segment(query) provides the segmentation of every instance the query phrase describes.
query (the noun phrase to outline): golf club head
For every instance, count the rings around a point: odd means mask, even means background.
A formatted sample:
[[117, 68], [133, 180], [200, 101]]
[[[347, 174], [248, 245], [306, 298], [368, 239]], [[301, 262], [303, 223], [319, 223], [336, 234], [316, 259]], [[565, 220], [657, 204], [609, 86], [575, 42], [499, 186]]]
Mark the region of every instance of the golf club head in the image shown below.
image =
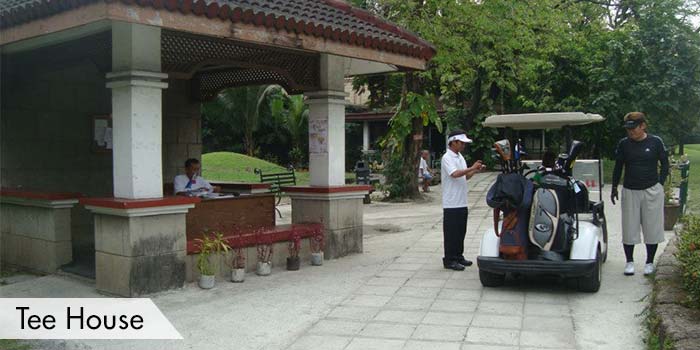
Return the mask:
[[512, 157], [511, 149], [509, 140], [507, 139], [502, 139], [493, 144], [496, 151], [501, 157], [502, 161], [510, 161]]

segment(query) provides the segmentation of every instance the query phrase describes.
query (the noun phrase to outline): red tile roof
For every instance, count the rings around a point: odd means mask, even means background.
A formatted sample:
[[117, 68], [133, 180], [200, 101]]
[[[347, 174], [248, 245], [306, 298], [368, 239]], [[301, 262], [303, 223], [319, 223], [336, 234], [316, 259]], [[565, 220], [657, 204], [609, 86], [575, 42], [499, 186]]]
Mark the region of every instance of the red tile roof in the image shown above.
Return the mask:
[[212, 19], [227, 20], [319, 37], [356, 46], [366, 47], [429, 60], [435, 55], [435, 47], [414, 34], [371, 13], [354, 7], [341, 0], [0, 0], [0, 28], [7, 28], [73, 9], [94, 2], [121, 2], [129, 5], [155, 8]]

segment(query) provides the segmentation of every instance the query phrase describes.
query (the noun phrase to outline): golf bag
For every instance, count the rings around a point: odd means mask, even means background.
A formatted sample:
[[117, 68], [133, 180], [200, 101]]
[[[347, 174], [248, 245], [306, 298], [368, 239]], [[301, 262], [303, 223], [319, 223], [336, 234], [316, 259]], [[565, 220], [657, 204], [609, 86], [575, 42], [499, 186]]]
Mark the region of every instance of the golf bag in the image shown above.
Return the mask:
[[[527, 249], [529, 245], [527, 229], [528, 230], [529, 213], [532, 200], [533, 186], [532, 182], [526, 179], [522, 175], [515, 173], [499, 175], [496, 183], [492, 186], [487, 195], [487, 203], [494, 208], [494, 231], [500, 238], [499, 254], [505, 259], [512, 260], [523, 260], [527, 259], [528, 255]], [[501, 210], [504, 214], [504, 218], [499, 234], [499, 219]]]
[[568, 186], [566, 180], [552, 175], [548, 175], [543, 178], [542, 187], [536, 190], [533, 199], [529, 225], [529, 238], [533, 245], [541, 250], [540, 257], [549, 260], [562, 260], [570, 249], [575, 234], [573, 212], [571, 206], [561, 203], [571, 203], [575, 195]]

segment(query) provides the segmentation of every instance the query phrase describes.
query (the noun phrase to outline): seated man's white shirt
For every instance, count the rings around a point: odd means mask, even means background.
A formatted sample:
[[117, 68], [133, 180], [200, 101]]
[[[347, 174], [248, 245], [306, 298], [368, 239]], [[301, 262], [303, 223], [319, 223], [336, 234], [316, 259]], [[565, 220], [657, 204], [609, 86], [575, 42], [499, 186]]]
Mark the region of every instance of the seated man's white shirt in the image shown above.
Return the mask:
[[451, 176], [455, 171], [467, 169], [467, 164], [464, 158], [460, 153], [456, 153], [449, 149], [448, 149], [441, 159], [441, 179], [443, 190], [443, 208], [463, 208], [468, 206], [468, 200], [467, 196], [468, 188], [466, 176], [463, 176], [455, 178]]
[[195, 191], [202, 189], [207, 189], [208, 191], [212, 191], [213, 187], [210, 183], [205, 180], [200, 176], [196, 176], [193, 182], [188, 189], [187, 185], [191, 182], [187, 175], [177, 175], [174, 179], [174, 193], [186, 192]]
[[421, 177], [423, 177], [425, 173], [427, 173], [428, 172], [427, 168], [428, 169], [427, 163], [424, 158], [421, 157], [420, 160], [418, 176]]

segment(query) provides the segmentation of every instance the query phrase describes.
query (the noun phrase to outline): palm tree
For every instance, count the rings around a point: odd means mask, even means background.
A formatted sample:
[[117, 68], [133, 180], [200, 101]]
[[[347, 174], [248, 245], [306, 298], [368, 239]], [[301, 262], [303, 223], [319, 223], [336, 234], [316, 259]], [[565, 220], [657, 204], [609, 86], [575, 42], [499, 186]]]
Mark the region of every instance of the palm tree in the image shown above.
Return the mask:
[[308, 107], [305, 103], [303, 95], [289, 95], [282, 89], [282, 98], [273, 100], [271, 104], [272, 115], [276, 117], [281, 117], [284, 126], [289, 135], [291, 143], [291, 150], [289, 154], [292, 161], [297, 168], [305, 161], [308, 150], [307, 144], [308, 140], [308, 121], [309, 111]]
[[248, 156], [254, 156], [255, 150], [256, 149], [254, 135], [258, 128], [261, 108], [266, 101], [269, 95], [281, 87], [274, 85], [262, 85], [262, 86], [231, 88], [223, 90], [211, 101], [203, 104], [203, 113], [209, 118], [216, 119], [229, 125], [233, 131], [239, 128], [243, 128], [243, 142], [245, 151]]

